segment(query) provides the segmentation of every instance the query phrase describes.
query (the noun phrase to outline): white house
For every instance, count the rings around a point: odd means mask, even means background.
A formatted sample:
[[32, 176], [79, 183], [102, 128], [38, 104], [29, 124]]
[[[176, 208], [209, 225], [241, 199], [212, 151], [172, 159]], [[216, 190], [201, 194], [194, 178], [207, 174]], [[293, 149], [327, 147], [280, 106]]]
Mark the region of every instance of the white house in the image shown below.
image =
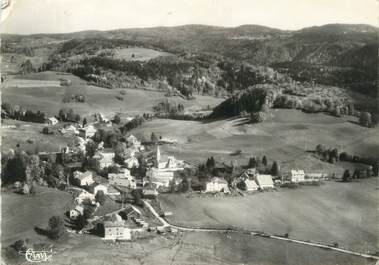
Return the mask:
[[126, 159], [124, 162], [126, 166], [126, 167], [130, 169], [134, 167], [138, 167], [139, 165], [138, 159], [134, 157], [129, 157], [131, 158]]
[[305, 181], [318, 181], [322, 180], [327, 179], [327, 175], [322, 173], [306, 173], [305, 176]]
[[[104, 221], [103, 226], [104, 224], [104, 239], [106, 240], [110, 240], [123, 239], [124, 237], [124, 224], [123, 222], [113, 221]], [[129, 240], [130, 238], [130, 232], [129, 234]]]
[[97, 192], [102, 191], [103, 191], [104, 194], [108, 194], [108, 189], [106, 185], [100, 184], [94, 187], [94, 193], [96, 196]]
[[226, 180], [216, 177], [215, 177], [210, 180], [210, 181], [206, 183], [206, 192], [221, 192], [228, 193], [229, 191], [228, 184]]
[[91, 171], [87, 171], [83, 173], [84, 172], [76, 171], [74, 173], [74, 178], [78, 180], [81, 187], [82, 186], [88, 186], [94, 183], [93, 177], [93, 173]]
[[163, 137], [161, 138], [160, 138], [158, 142], [164, 144], [173, 144], [177, 143], [177, 140], [171, 138]]
[[74, 126], [73, 125], [70, 125], [66, 126], [60, 130], [63, 134], [72, 134], [77, 135], [79, 134], [79, 130]]
[[304, 170], [291, 170], [290, 173], [290, 181], [293, 182], [297, 183], [298, 182], [303, 182], [305, 178], [305, 175]]
[[82, 204], [84, 200], [85, 200], [89, 199], [93, 204], [95, 201], [95, 195], [86, 191], [83, 190], [75, 199], [75, 203], [78, 205]]
[[96, 153], [94, 157], [92, 157], [96, 159], [99, 161], [99, 165], [101, 169], [108, 167], [114, 164], [114, 162], [113, 160], [115, 156], [115, 153], [113, 152], [107, 151], [104, 151]]
[[274, 188], [274, 184], [271, 175], [265, 175], [257, 174], [256, 179], [256, 181], [258, 185], [261, 189], [267, 189]]
[[245, 182], [246, 187], [246, 191], [254, 191], [258, 190], [258, 186], [256, 182], [255, 181], [255, 180], [246, 179]]
[[116, 214], [113, 214], [110, 220], [104, 221], [103, 226], [104, 224], [104, 239], [107, 240], [131, 240], [131, 229], [125, 227], [125, 224], [123, 220], [120, 215]]
[[47, 124], [54, 125], [58, 123], [59, 121], [54, 117], [50, 117], [46, 120]]
[[157, 190], [155, 189], [143, 189], [143, 196], [147, 198], [156, 198], [158, 195], [159, 194]]
[[141, 142], [139, 141], [138, 140], [134, 135], [129, 135], [131, 136], [127, 137], [127, 139], [126, 139], [128, 143], [132, 145], [135, 149], [140, 149], [141, 147]]
[[77, 205], [74, 209], [70, 210], [70, 219], [74, 220], [78, 218], [80, 215], [84, 215], [83, 214], [84, 209], [83, 206]]

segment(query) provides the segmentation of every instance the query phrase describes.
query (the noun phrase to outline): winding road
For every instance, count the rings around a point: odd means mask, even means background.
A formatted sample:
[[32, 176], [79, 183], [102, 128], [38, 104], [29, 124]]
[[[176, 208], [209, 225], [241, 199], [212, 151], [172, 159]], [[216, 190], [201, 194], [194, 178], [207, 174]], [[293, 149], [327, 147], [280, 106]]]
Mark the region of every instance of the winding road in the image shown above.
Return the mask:
[[248, 234], [254, 236], [259, 236], [273, 239], [278, 240], [286, 241], [298, 244], [306, 245], [320, 248], [344, 253], [362, 257], [367, 258], [374, 259], [379, 261], [379, 256], [368, 254], [352, 251], [337, 247], [331, 246], [326, 244], [318, 243], [314, 243], [307, 241], [300, 240], [279, 236], [269, 234], [261, 232], [257, 232], [240, 229], [227, 229], [205, 228], [194, 228], [179, 226], [171, 224], [165, 219], [160, 216], [149, 202], [145, 200], [142, 200], [147, 207], [158, 220], [163, 224], [162, 227], [170, 227], [175, 228], [182, 231], [197, 232], [207, 232], [230, 233], [239, 233]]

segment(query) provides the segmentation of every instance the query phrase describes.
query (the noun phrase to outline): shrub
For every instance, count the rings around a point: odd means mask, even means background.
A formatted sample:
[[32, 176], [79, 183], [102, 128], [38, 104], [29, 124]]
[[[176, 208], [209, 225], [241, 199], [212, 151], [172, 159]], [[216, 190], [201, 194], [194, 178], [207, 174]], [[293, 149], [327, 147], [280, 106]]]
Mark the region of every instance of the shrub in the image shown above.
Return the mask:
[[255, 112], [251, 113], [251, 121], [252, 123], [256, 123], [263, 122], [266, 118], [266, 117], [265, 113], [260, 111], [261, 112]]
[[42, 130], [42, 133], [45, 134], [50, 134], [50, 131], [48, 127], [44, 127]]
[[61, 238], [65, 235], [66, 231], [63, 219], [59, 216], [54, 216], [49, 219], [49, 230], [48, 234], [51, 239], [56, 240], [60, 239]]
[[372, 117], [370, 113], [366, 112], [362, 112], [359, 117], [359, 121], [360, 125], [364, 126], [365, 127], [371, 127], [372, 123]]

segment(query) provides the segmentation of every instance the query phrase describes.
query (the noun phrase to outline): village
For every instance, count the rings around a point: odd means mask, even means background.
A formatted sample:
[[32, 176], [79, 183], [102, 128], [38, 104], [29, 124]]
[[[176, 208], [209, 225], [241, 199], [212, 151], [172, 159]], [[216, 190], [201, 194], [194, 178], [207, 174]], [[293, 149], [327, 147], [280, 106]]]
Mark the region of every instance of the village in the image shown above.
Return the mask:
[[[61, 134], [69, 134], [73, 139], [73, 145], [61, 147], [61, 151], [53, 153], [40, 152], [38, 155], [41, 161], [47, 160], [51, 155], [65, 167], [66, 177], [64, 190], [72, 194], [75, 207], [66, 213], [68, 220], [68, 232], [76, 234], [90, 234], [108, 241], [130, 241], [154, 233], [160, 234], [175, 233], [179, 230], [168, 224], [165, 218], [175, 214], [175, 212], [164, 212], [160, 209], [158, 197], [160, 193], [184, 192], [193, 196], [217, 197], [222, 196], [248, 196], [255, 193], [278, 190], [301, 185], [319, 185], [323, 182], [337, 177], [321, 172], [306, 172], [302, 169], [292, 169], [288, 172], [281, 172], [279, 162], [273, 161], [272, 166], [268, 165], [267, 158], [250, 160], [247, 166], [235, 166], [232, 161], [231, 166], [220, 162], [215, 162], [213, 157], [209, 158], [205, 164], [195, 165], [185, 161], [178, 160], [175, 156], [161, 153], [161, 146], [177, 143], [175, 139], [152, 135], [151, 140], [143, 143], [133, 134], [127, 134], [124, 142], [115, 144], [114, 148], [104, 147], [104, 142], [94, 143], [95, 136], [100, 127], [113, 127], [112, 121], [100, 113], [93, 114], [93, 121], [81, 124], [77, 123], [70, 123], [58, 128], [60, 122], [56, 117], [47, 118], [47, 126], [55, 126]], [[26, 183], [15, 182], [14, 186], [24, 191]], [[201, 185], [193, 189], [193, 181], [197, 177]], [[132, 122], [134, 118], [128, 117], [126, 122]]]

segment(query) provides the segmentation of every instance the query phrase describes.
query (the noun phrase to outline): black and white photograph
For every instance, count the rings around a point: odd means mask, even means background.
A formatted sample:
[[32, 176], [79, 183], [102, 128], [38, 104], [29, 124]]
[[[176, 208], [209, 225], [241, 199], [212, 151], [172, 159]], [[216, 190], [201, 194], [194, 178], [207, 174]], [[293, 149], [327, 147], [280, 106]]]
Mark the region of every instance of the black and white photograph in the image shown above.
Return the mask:
[[0, 265], [52, 264], [65, 265], [379, 265], [379, 106], [378, 73], [379, 2], [374, 0], [11, 0], [2, 0], [0, 5], [1, 139], [1, 196]]

